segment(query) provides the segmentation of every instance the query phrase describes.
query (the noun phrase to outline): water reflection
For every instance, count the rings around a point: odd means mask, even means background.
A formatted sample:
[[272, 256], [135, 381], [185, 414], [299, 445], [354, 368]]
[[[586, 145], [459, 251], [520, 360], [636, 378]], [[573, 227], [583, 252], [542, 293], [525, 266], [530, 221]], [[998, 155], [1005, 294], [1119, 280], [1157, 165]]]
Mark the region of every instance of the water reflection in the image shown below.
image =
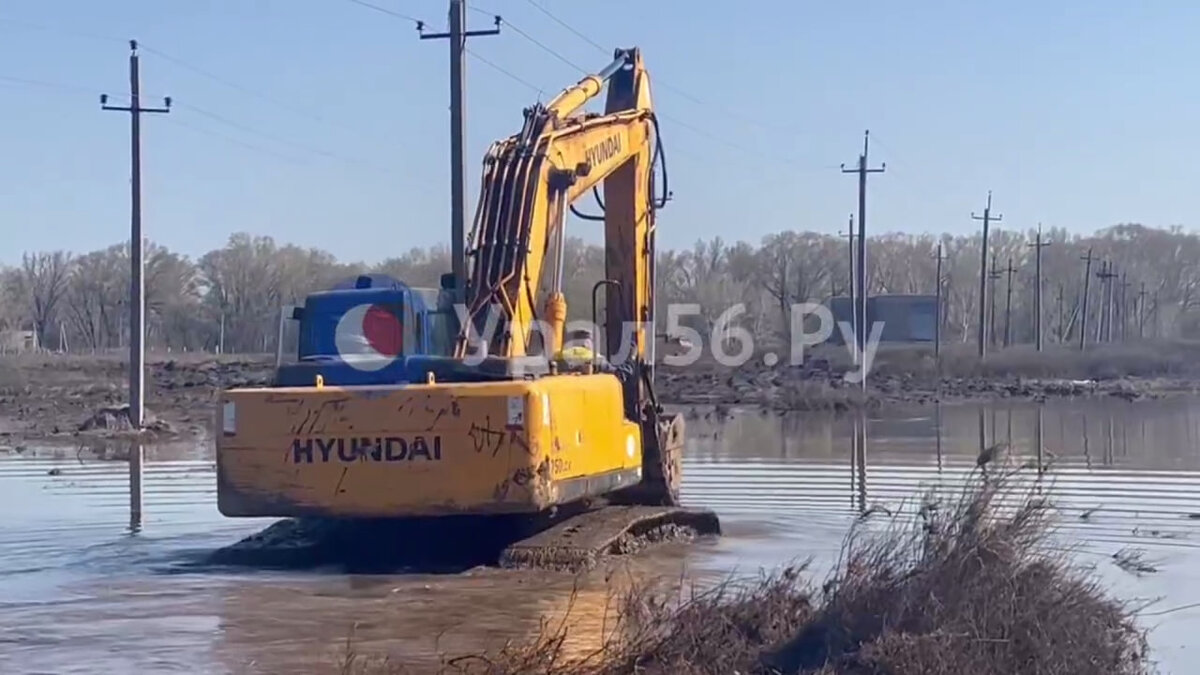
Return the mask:
[[129, 531], [135, 534], [141, 531], [142, 523], [143, 493], [142, 478], [143, 480], [144, 447], [141, 443], [136, 441], [131, 444], [129, 455], [129, 486], [130, 508], [130, 520]]
[[[813, 515], [845, 513], [846, 506], [860, 513], [875, 503], [900, 501], [924, 486], [957, 484], [974, 470], [984, 450], [1001, 447], [1015, 465], [1023, 464], [1045, 479], [1045, 487], [1072, 518], [1095, 507], [1106, 516], [1088, 522], [1094, 536], [1098, 522], [1107, 522], [1106, 537], [1129, 538], [1137, 524], [1141, 531], [1191, 529], [1200, 511], [1200, 452], [1191, 444], [1200, 406], [1195, 400], [1132, 402], [1114, 399], [1097, 401], [1012, 402], [988, 406], [960, 404], [902, 407], [876, 412], [836, 417], [817, 414], [763, 416], [756, 412], [737, 412], [723, 422], [696, 415], [688, 427], [693, 439], [685, 469], [684, 499], [717, 509], [721, 514], [780, 523]], [[848, 493], [834, 477], [847, 469], [851, 472]], [[1184, 536], [1173, 539], [1191, 545]]]

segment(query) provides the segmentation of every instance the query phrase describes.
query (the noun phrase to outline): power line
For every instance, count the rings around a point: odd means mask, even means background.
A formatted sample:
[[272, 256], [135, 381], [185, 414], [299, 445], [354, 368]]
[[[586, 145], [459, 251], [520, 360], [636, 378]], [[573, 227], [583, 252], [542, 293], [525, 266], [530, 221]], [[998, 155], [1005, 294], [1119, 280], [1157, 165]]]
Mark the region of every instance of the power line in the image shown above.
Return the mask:
[[[359, 130], [299, 107], [286, 100], [271, 95], [259, 89], [241, 84], [143, 42], [139, 44], [139, 51], [145, 54], [149, 54], [229, 88], [274, 105], [280, 109], [322, 124], [334, 126], [357, 134]], [[125, 39], [112, 36], [57, 27], [0, 17], [0, 22], [29, 29], [57, 33], [101, 41], [127, 43]], [[366, 6], [394, 17], [413, 21], [419, 25], [420, 21], [408, 15], [375, 5], [364, 0], [348, 0], [355, 3]], [[47, 84], [62, 89], [75, 88], [81, 92], [86, 88], [71, 85]], [[36, 84], [37, 80], [27, 80], [20, 82], [20, 78], [11, 78], [5, 77], [1, 79], [27, 84]], [[89, 93], [96, 93], [89, 89]]]
[[351, 156], [343, 155], [268, 133], [197, 106], [181, 102], [175, 101], [175, 105], [222, 124], [293, 148], [301, 151], [314, 154], [337, 161], [369, 167], [377, 171], [388, 173], [395, 173], [395, 171], [386, 167], [376, 165], [372, 162]]
[[349, 2], [395, 17], [411, 21], [419, 26], [423, 24], [423, 21], [409, 15], [393, 10], [362, 0], [348, 0]]
[[232, 136], [186, 122], [181, 119], [168, 117], [164, 121], [190, 130], [194, 132], [214, 137], [251, 151], [270, 155], [289, 164], [303, 164], [302, 159], [283, 154], [269, 148], [246, 142]]
[[[716, 143], [759, 159], [764, 158], [764, 153], [746, 147], [731, 141], [719, 135], [661, 112], [656, 112], [658, 117], [675, 125]], [[591, 74], [590, 70], [580, 65], [519, 28], [506, 19], [502, 23], [511, 30], [548, 54], [582, 74]], [[545, 89], [531, 84], [527, 81], [509, 72], [502, 71], [511, 78], [539, 93], [543, 93]], [[793, 159], [770, 154], [772, 159], [798, 167], [802, 166]], [[816, 169], [802, 167], [808, 170], [829, 170], [836, 169], [837, 165], [824, 165]], [[473, 11], [484, 13], [480, 8], [468, 7]], [[663, 82], [657, 80], [657, 83], [669, 89]], [[698, 99], [692, 99], [702, 105], [707, 105]], [[588, 39], [589, 44], [597, 44]]]
[[[370, 161], [336, 153], [274, 135], [198, 106], [172, 99], [173, 108], [186, 110], [226, 126], [309, 153], [350, 164], [360, 165], [376, 171], [388, 173], [398, 173], [393, 169], [378, 165]], [[296, 158], [254, 144], [173, 118], [163, 118], [168, 122], [204, 134], [219, 138], [253, 151], [267, 153], [291, 163], [301, 162]], [[75, 93], [84, 93], [95, 95], [95, 90], [86, 86], [8, 75], [0, 75], [0, 81], [25, 86], [33, 86]], [[115, 99], [127, 101], [130, 96], [123, 94], [105, 95], [111, 100]], [[139, 50], [146, 49], [139, 43]]]
[[530, 82], [490, 60], [467, 48], [465, 51], [476, 60], [488, 66], [497, 72], [506, 76], [516, 82], [521, 84], [538, 93], [539, 96], [544, 95], [545, 90], [537, 85]]
[[[692, 102], [697, 105], [711, 107], [723, 113], [727, 116], [747, 122], [768, 130], [775, 131], [794, 132], [796, 129], [790, 129], [784, 126], [769, 123], [749, 117], [735, 111], [702, 99], [667, 81], [657, 78], [654, 84]], [[603, 53], [607, 54], [611, 53], [611, 49], [603, 46], [551, 12], [542, 5], [534, 0], [525, 0], [533, 7], [559, 25]]]
[[41, 87], [81, 93], [85, 92], [91, 95], [95, 95], [98, 91], [92, 88], [79, 85], [60, 83], [24, 77], [5, 75], [0, 75], [0, 81], [21, 85]]
[[534, 0], [527, 0], [525, 1], [543, 14], [570, 32], [602, 52], [611, 51], [587, 36], [556, 16], [539, 3]]
[[77, 37], [106, 42], [117, 42], [124, 43], [128, 41], [112, 36], [56, 27], [4, 17], [0, 17], [0, 23], [5, 23], [10, 25], [19, 26], [28, 29], [49, 32], [56, 32]]

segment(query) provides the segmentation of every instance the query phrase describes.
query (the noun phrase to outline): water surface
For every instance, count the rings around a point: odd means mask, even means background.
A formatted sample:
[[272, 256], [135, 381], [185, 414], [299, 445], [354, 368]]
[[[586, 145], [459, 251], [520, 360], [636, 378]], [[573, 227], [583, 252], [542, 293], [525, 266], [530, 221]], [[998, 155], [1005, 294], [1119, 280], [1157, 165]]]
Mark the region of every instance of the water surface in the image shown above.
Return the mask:
[[[77, 449], [0, 451], [0, 666], [3, 673], [181, 672], [213, 673], [328, 672], [351, 632], [364, 652], [383, 651], [430, 664], [438, 651], [461, 653], [527, 634], [571, 609], [574, 648], [594, 646], [611, 615], [609, 584], [632, 578], [690, 575], [711, 579], [735, 571], [752, 572], [812, 556], [818, 575], [836, 555], [851, 521], [873, 504], [893, 508], [929, 485], [954, 486], [973, 470], [981, 448], [1005, 441], [1018, 460], [1049, 466], [1041, 482], [1060, 506], [1061, 537], [1124, 598], [1163, 598], [1145, 611], [1155, 655], [1163, 672], [1187, 672], [1187, 640], [1200, 626], [1200, 595], [1200, 400], [1132, 402], [1113, 400], [1036, 404], [897, 407], [875, 412], [868, 419], [824, 414], [786, 415], [737, 409], [727, 418], [702, 409], [689, 410], [684, 500], [718, 510], [727, 534], [721, 540], [673, 547], [630, 560], [628, 569], [610, 579], [481, 570], [465, 575], [346, 575], [331, 571], [282, 572], [190, 567], [206, 553], [261, 528], [271, 521], [225, 519], [216, 511], [214, 465], [207, 447], [147, 448], [143, 465], [141, 519], [131, 525], [130, 464]], [[1125, 548], [1141, 549], [1159, 571], [1138, 576], [1114, 566], [1111, 555]], [[865, 429], [865, 444], [851, 441], [855, 428]]]

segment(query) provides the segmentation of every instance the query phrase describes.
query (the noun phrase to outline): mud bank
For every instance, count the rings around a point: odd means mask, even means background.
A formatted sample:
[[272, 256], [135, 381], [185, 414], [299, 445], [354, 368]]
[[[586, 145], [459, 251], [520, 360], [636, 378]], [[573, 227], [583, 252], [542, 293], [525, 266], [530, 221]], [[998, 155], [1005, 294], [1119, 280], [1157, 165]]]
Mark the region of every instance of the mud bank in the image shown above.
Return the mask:
[[[26, 443], [51, 443], [102, 444], [139, 437], [131, 432], [128, 415], [127, 364], [118, 357], [33, 355], [0, 357], [0, 446], [19, 446]], [[147, 423], [140, 436], [146, 441], [201, 439], [210, 432], [215, 413], [216, 396], [223, 387], [260, 385], [269, 382], [274, 359], [251, 356], [217, 357], [210, 355], [186, 355], [171, 357], [147, 357], [145, 414]]]
[[1200, 381], [1189, 377], [1149, 377], [1125, 376], [1103, 380], [1083, 380], [1060, 378], [1035, 378], [1012, 375], [957, 377], [916, 374], [870, 374], [865, 392], [858, 382], [845, 379], [843, 370], [784, 371], [778, 368], [701, 366], [688, 370], [660, 369], [656, 383], [660, 400], [674, 405], [759, 406], [779, 411], [841, 411], [876, 408], [884, 404], [996, 400], [1003, 399], [1041, 401], [1052, 398], [1115, 397], [1127, 400], [1151, 399], [1174, 395], [1196, 394], [1200, 390]]
[[[927, 350], [884, 349], [874, 360], [865, 391], [846, 375], [853, 369], [843, 352], [815, 353], [801, 366], [765, 366], [760, 358], [735, 368], [708, 361], [686, 366], [659, 365], [656, 387], [661, 402], [677, 405], [756, 405], [780, 411], [847, 410], [876, 407], [889, 403], [1003, 399], [1040, 400], [1057, 397], [1116, 397], [1131, 400], [1200, 392], [1200, 346], [1174, 344], [1099, 348], [1082, 353], [1060, 348], [1038, 353], [1016, 348], [991, 354], [984, 363], [962, 349], [947, 348], [937, 363]], [[29, 443], [99, 444], [133, 437], [127, 417], [127, 367], [118, 356], [0, 356], [0, 447], [16, 447]], [[194, 354], [147, 356], [146, 441], [202, 439], [212, 430], [217, 394], [224, 387], [264, 385], [271, 380], [274, 358], [263, 355], [225, 356]]]
[[885, 404], [996, 400], [1000, 399], [1041, 401], [1052, 398], [1110, 397], [1133, 400], [1200, 393], [1200, 345], [1172, 343], [1164, 344], [1108, 345], [1084, 351], [1058, 346], [1039, 352], [1022, 346], [994, 352], [981, 361], [971, 349], [962, 346], [946, 347], [938, 360], [929, 348], [883, 348], [873, 357], [864, 390], [846, 353], [840, 350], [817, 350], [806, 356], [803, 365], [765, 365], [762, 358], [753, 358], [739, 367], [724, 366], [708, 360], [686, 366], [660, 365], [655, 379], [661, 400], [678, 405], [757, 405], [781, 411], [842, 410], [874, 408]]

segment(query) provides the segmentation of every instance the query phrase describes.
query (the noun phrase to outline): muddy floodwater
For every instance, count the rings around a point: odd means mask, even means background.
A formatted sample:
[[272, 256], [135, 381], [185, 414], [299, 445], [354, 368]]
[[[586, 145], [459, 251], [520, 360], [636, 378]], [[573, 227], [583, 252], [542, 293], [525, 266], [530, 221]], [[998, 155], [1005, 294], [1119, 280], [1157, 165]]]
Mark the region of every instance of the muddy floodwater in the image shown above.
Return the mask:
[[[437, 652], [456, 654], [487, 648], [529, 633], [570, 611], [573, 649], [586, 649], [598, 640], [611, 590], [622, 579], [692, 575], [708, 580], [812, 557], [817, 573], [828, 567], [856, 515], [874, 505], [894, 506], [928, 484], [953, 485], [973, 469], [981, 447], [1007, 441], [1015, 454], [1050, 466], [1043, 481], [1062, 510], [1060, 536], [1125, 599], [1153, 601], [1142, 613], [1161, 672], [1189, 672], [1188, 644], [1200, 625], [1200, 399], [1125, 402], [1117, 398], [990, 406], [954, 405], [887, 408], [862, 418], [816, 414], [783, 416], [742, 409], [725, 416], [703, 409], [689, 409], [684, 501], [717, 510], [726, 529], [723, 538], [688, 545], [670, 544], [579, 580], [566, 573], [478, 570], [463, 575], [348, 575], [337, 570], [273, 571], [203, 566], [206, 554], [272, 522], [224, 519], [216, 510], [212, 450], [187, 446], [147, 448], [142, 462], [140, 518], [130, 499], [131, 462], [88, 448], [7, 448], [0, 450], [0, 672], [5, 673], [309, 673], [330, 672], [351, 633], [362, 652], [389, 652], [400, 659], [436, 663]], [[1135, 552], [1155, 571], [1128, 572], [1114, 563], [1113, 554]], [[854, 452], [853, 430], [864, 426], [866, 441]]]

